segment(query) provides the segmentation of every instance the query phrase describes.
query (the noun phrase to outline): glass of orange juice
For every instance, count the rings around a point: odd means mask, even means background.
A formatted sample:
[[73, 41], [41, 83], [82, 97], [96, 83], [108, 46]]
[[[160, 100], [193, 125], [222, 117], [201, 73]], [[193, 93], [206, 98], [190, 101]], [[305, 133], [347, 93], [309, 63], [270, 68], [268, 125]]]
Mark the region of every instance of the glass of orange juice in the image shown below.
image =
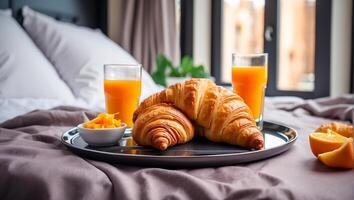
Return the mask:
[[106, 107], [106, 111], [111, 114], [114, 113], [118, 113], [117, 117], [127, 124], [127, 126], [131, 128], [134, 125], [132, 120], [134, 111], [136, 110], [139, 103], [139, 99], [141, 94], [141, 82], [142, 66], [139, 64], [108, 64], [104, 66], [104, 87]]
[[267, 82], [267, 66], [268, 54], [265, 53], [261, 54], [232, 54], [232, 81], [233, 91], [243, 98], [246, 104], [250, 107], [251, 111], [259, 129], [262, 130], [263, 126], [263, 113], [265, 90]]

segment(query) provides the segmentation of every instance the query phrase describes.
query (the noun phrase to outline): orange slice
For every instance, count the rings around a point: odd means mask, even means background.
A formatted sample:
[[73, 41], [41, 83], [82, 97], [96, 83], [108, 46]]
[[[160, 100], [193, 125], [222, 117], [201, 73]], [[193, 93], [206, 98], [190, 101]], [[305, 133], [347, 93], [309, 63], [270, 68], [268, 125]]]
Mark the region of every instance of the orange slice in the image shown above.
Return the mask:
[[346, 141], [341, 147], [335, 150], [325, 153], [320, 154], [319, 153], [318, 158], [321, 162], [330, 167], [343, 168], [354, 168], [353, 141], [352, 137], [346, 140]]
[[333, 131], [329, 130], [328, 131], [327, 133], [315, 132], [310, 134], [309, 136], [310, 146], [313, 153], [316, 157], [320, 154], [323, 153], [327, 152], [332, 151], [340, 147], [347, 139], [347, 138]]

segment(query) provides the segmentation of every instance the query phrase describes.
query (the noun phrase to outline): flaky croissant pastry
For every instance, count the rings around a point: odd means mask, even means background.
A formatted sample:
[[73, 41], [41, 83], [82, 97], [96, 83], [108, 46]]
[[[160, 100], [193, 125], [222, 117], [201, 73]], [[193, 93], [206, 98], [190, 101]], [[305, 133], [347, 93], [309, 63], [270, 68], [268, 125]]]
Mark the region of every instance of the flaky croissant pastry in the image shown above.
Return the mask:
[[264, 139], [262, 133], [257, 127], [249, 108], [238, 95], [222, 87], [215, 85], [215, 83], [207, 79], [192, 79], [182, 83], [178, 83], [164, 90], [149, 97], [142, 102], [134, 114], [133, 121], [146, 124], [143, 126], [140, 123], [138, 126], [134, 125], [134, 132], [133, 137], [138, 139], [137, 142], [145, 146], [151, 142], [151, 138], [145, 137], [142, 128], [150, 124], [140, 119], [141, 115], [148, 112], [154, 112], [155, 109], [145, 110], [155, 105], [162, 103], [169, 103], [184, 113], [191, 121], [197, 125], [196, 129], [198, 134], [214, 142], [223, 142], [235, 145], [239, 145], [247, 148], [256, 149], [262, 149], [264, 145]]
[[336, 122], [332, 122], [330, 123], [322, 124], [318, 129], [317, 127], [316, 132], [324, 132], [326, 133], [328, 129], [329, 129], [338, 133], [346, 137], [353, 137], [354, 131], [354, 129], [352, 125], [345, 124], [343, 123]]
[[157, 104], [141, 110], [138, 117], [135, 121], [133, 131], [133, 137], [136, 142], [141, 145], [147, 146], [151, 146], [158, 149], [163, 150], [167, 149], [167, 147], [188, 142], [194, 137], [194, 127], [184, 114], [172, 106], [165, 104]]

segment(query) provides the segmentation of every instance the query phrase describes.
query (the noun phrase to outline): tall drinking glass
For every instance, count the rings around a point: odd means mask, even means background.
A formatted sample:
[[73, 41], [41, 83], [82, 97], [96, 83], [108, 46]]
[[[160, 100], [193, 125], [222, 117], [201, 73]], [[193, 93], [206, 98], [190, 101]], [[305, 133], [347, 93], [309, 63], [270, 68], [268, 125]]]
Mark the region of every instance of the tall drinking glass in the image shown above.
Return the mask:
[[104, 87], [106, 107], [106, 111], [109, 113], [119, 113], [117, 117], [124, 122], [130, 127], [134, 126], [132, 120], [134, 111], [136, 110], [138, 105], [141, 92], [141, 82], [142, 66], [139, 64], [136, 65], [132, 64], [109, 64], [104, 66]]
[[265, 90], [267, 82], [267, 66], [268, 54], [264, 53], [265, 54], [232, 54], [232, 81], [233, 91], [242, 97], [246, 104], [250, 107], [251, 111], [259, 129], [262, 130], [263, 126], [263, 113]]

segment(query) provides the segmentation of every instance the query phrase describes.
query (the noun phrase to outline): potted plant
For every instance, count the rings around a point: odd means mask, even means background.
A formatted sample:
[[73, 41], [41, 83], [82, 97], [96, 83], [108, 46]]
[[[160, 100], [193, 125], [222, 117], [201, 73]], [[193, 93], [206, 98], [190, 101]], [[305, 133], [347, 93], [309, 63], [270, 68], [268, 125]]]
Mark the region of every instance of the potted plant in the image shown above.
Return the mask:
[[175, 83], [183, 81], [190, 78], [208, 78], [210, 77], [208, 73], [206, 73], [203, 65], [194, 65], [193, 62], [192, 58], [188, 56], [184, 56], [181, 61], [180, 65], [174, 66], [171, 61], [165, 56], [161, 54], [157, 56], [156, 62], [156, 66], [157, 66], [155, 71], [152, 75], [153, 80], [158, 84], [166, 87]]

